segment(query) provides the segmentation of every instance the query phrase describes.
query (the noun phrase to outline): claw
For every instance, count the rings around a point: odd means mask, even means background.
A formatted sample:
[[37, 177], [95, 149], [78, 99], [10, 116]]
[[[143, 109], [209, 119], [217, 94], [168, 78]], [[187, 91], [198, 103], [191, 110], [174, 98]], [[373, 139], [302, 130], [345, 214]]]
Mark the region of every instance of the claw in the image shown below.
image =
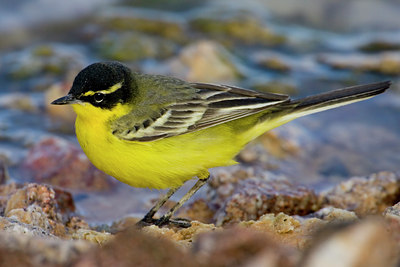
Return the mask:
[[191, 227], [192, 224], [191, 224], [190, 220], [182, 218], [179, 218], [169, 219], [163, 216], [155, 222], [155, 226], [156, 225], [160, 227], [166, 225], [173, 225], [182, 228], [187, 228]]
[[143, 219], [139, 221], [135, 224], [137, 228], [141, 229], [141, 228], [152, 225], [156, 225], [156, 224], [158, 220], [156, 219], [150, 218], [146, 218], [147, 217], [143, 218]]
[[164, 216], [159, 219], [155, 219], [151, 218], [152, 219], [146, 219], [144, 218], [136, 223], [136, 227], [140, 229], [147, 226], [155, 225], [159, 227], [166, 226], [164, 225], [169, 225], [178, 227], [183, 228], [187, 228], [191, 227], [192, 224], [191, 224], [190, 220], [183, 218], [177, 218], [169, 219]]

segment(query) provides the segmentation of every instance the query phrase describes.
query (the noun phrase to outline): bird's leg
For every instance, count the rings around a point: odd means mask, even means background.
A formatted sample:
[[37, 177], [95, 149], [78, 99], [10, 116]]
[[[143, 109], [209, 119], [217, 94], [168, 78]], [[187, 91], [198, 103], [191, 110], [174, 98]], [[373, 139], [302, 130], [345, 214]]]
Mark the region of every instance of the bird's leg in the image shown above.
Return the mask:
[[191, 226], [190, 222], [186, 220], [172, 220], [171, 218], [176, 211], [189, 199], [205, 184], [206, 184], [209, 178], [209, 175], [207, 171], [207, 177], [202, 179], [199, 179], [196, 183], [169, 211], [163, 216], [155, 222], [156, 225], [161, 226], [170, 222], [177, 225], [181, 227], [185, 227], [186, 228]]
[[178, 188], [171, 188], [164, 196], [160, 198], [157, 202], [143, 218], [143, 219], [138, 222], [137, 225], [142, 226], [148, 224], [154, 223], [155, 222], [155, 218], [154, 220], [153, 217], [156, 213], [166, 202], [180, 187], [176, 187]]

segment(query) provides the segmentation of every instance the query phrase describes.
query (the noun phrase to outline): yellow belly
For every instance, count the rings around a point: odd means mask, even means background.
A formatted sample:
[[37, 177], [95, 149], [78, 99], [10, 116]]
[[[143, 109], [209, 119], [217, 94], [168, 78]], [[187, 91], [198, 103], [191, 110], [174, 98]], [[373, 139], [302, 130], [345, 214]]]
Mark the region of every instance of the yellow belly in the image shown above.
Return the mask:
[[205, 134], [201, 131], [150, 142], [136, 142], [120, 140], [100, 126], [89, 129], [85, 123], [78, 118], [76, 122], [76, 132], [79, 143], [87, 156], [96, 167], [108, 174], [123, 182], [135, 187], [161, 188], [176, 187], [195, 176], [206, 173], [207, 169], [218, 166], [230, 165], [235, 163], [232, 159], [240, 148], [231, 144], [235, 141], [235, 136], [229, 136], [229, 130], [223, 136], [219, 133], [226, 130], [224, 126], [210, 130]]
[[209, 168], [235, 164], [233, 158], [242, 148], [245, 144], [264, 132], [281, 124], [268, 122], [257, 125], [257, 116], [252, 116], [198, 131], [181, 135], [149, 142], [141, 142], [121, 140], [114, 136], [106, 126], [106, 121], [111, 118], [113, 114], [106, 115], [105, 111], [98, 112], [99, 109], [87, 110], [92, 108], [87, 106], [73, 105], [78, 116], [75, 124], [77, 138], [84, 152], [97, 168], [119, 180], [134, 187], [143, 187], [160, 189], [179, 186], [195, 176], [204, 176]]

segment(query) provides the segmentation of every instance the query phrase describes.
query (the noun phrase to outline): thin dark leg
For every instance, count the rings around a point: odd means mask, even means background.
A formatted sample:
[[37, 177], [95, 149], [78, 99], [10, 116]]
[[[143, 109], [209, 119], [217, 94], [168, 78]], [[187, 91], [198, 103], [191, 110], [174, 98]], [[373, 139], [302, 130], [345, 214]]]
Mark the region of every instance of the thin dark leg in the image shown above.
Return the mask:
[[[159, 226], [161, 226], [168, 223], [175, 212], [189, 199], [205, 184], [207, 183], [209, 177], [205, 178], [207, 179], [199, 179], [193, 187], [176, 203], [174, 207], [170, 209], [167, 213], [158, 220], [157, 220], [155, 224]], [[190, 222], [175, 222], [175, 220], [172, 220], [172, 223], [176, 224], [183, 227], [190, 227]]]
[[153, 217], [157, 212], [167, 201], [180, 187], [176, 187], [178, 188], [172, 188], [162, 197], [157, 201], [156, 205], [152, 207], [148, 213], [144, 216], [142, 220], [138, 222], [138, 225], [149, 224], [150, 224], [155, 222], [155, 218], [154, 220]]

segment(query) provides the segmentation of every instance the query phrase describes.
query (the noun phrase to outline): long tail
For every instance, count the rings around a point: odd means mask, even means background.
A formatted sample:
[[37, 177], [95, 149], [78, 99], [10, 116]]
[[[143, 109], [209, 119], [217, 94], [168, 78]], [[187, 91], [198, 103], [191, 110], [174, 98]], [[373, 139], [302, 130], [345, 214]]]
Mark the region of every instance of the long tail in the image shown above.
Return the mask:
[[384, 82], [354, 86], [336, 90], [296, 100], [290, 100], [276, 105], [265, 111], [258, 119], [259, 122], [254, 127], [247, 131], [243, 132], [243, 140], [249, 141], [269, 130], [270, 130], [286, 123], [300, 117], [318, 112], [331, 109], [370, 98], [383, 92], [390, 87], [391, 81], [386, 81]]
[[374, 83], [370, 84], [353, 86], [332, 91], [291, 101], [282, 105], [282, 109], [286, 105], [292, 108], [284, 117], [289, 121], [293, 119], [318, 112], [338, 107], [370, 98], [374, 96], [382, 93], [390, 87], [391, 83], [389, 80], [384, 82]]

